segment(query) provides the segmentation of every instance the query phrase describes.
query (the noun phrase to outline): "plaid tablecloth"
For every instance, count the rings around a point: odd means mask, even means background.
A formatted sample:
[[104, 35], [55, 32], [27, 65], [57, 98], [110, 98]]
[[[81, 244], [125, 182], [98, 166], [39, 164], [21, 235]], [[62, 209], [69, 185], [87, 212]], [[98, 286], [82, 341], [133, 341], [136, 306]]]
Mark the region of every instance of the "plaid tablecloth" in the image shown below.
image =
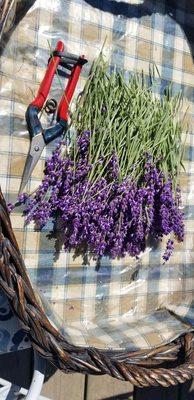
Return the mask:
[[[33, 284], [38, 288], [43, 297], [43, 302], [48, 316], [74, 344], [96, 346], [103, 348], [151, 348], [170, 341], [181, 334], [190, 330], [194, 324], [194, 302], [193, 298], [194, 286], [194, 167], [193, 118], [194, 92], [193, 86], [194, 72], [193, 60], [194, 48], [194, 6], [191, 1], [181, 0], [179, 2], [163, 0], [128, 1], [104, 0], [73, 0], [69, 1], [57, 0], [36, 0], [32, 7], [16, 28], [1, 57], [0, 64], [0, 184], [8, 201], [15, 201], [29, 145], [29, 139], [24, 120], [25, 109], [35, 94], [42, 79], [49, 54], [49, 47], [54, 48], [57, 40], [63, 39], [69, 52], [86, 55], [89, 62], [83, 71], [78, 90], [83, 87], [91, 63], [106, 39], [104, 50], [111, 63], [130, 72], [135, 70], [149, 74], [150, 63], [156, 63], [161, 76], [156, 89], [160, 95], [165, 87], [171, 80], [174, 92], [182, 90], [184, 99], [181, 117], [188, 107], [185, 123], [189, 123], [189, 133], [186, 138], [185, 169], [182, 173], [181, 180], [186, 231], [184, 244], [178, 244], [168, 264], [162, 266], [162, 256], [165, 244], [155, 249], [150, 246], [138, 262], [128, 257], [124, 259], [111, 261], [107, 258], [102, 259], [100, 267], [96, 268], [95, 262], [84, 257], [74, 258], [72, 253], [66, 254], [61, 247], [60, 235], [56, 240], [48, 235], [52, 226], [48, 225], [40, 232], [36, 232], [32, 224], [25, 226], [21, 208], [12, 213], [12, 223]], [[28, 184], [28, 191], [35, 190], [43, 175], [44, 162], [56, 144], [46, 148]], [[51, 96], [60, 97], [61, 89], [56, 78]]]

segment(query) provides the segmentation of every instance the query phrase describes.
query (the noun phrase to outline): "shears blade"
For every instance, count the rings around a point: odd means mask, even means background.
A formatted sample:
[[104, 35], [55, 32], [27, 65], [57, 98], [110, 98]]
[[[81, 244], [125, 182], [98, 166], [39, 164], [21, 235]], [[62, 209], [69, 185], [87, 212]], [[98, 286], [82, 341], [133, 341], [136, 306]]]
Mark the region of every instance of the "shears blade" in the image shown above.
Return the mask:
[[19, 191], [19, 195], [22, 192], [28, 181], [38, 161], [45, 146], [45, 143], [42, 132], [37, 135], [33, 137], [31, 143], [30, 148], [25, 165], [21, 182]]

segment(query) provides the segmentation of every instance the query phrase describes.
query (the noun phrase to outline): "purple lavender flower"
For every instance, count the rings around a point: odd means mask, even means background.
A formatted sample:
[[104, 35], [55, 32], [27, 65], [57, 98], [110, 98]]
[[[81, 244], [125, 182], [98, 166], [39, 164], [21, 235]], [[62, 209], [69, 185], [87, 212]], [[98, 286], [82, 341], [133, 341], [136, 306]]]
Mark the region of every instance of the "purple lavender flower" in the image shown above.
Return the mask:
[[24, 203], [27, 201], [28, 197], [29, 197], [27, 193], [21, 193], [20, 195], [19, 193], [18, 200], [19, 202], [23, 204]]
[[174, 249], [174, 244], [173, 240], [169, 239], [166, 246], [166, 249], [163, 255], [164, 263], [168, 261], [170, 257], [171, 256]]
[[7, 209], [9, 213], [11, 213], [15, 207], [15, 204], [11, 203], [8, 203], [7, 205]]
[[87, 152], [90, 142], [91, 132], [86, 130], [86, 131], [83, 132], [78, 138], [77, 142], [78, 148], [80, 152], [81, 156], [85, 155]]
[[[62, 157], [60, 145], [46, 164], [44, 178], [33, 199], [24, 194], [19, 200], [25, 204], [26, 222], [33, 221], [41, 228], [46, 224], [48, 220], [59, 214], [63, 223], [64, 235], [64, 247], [68, 250], [79, 247], [86, 247], [97, 256], [108, 255], [112, 257], [122, 257], [127, 254], [136, 257], [145, 250], [147, 238], [151, 235], [157, 238], [161, 238], [169, 234], [174, 234], [179, 241], [183, 241], [184, 233], [183, 214], [180, 210], [180, 189], [174, 194], [171, 179], [166, 180], [163, 174], [155, 165], [150, 155], [146, 155], [142, 176], [138, 182], [129, 177], [120, 181], [119, 174], [119, 163], [116, 153], [112, 154], [108, 167], [104, 171], [104, 175], [93, 183], [88, 179], [92, 166], [89, 161], [88, 155], [91, 135], [90, 131], [84, 131], [77, 139], [78, 154], [76, 160], [71, 160], [71, 154]], [[164, 261], [168, 260], [173, 250], [173, 241], [169, 240], [163, 257]], [[107, 162], [102, 154], [99, 159], [99, 163]]]

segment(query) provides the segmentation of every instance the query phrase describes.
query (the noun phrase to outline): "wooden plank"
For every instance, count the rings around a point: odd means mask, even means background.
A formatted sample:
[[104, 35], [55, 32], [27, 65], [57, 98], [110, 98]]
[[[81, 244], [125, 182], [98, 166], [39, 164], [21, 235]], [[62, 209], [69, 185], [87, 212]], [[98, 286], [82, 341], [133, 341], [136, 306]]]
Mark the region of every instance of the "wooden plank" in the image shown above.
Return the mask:
[[135, 387], [134, 390], [134, 400], [146, 400], [151, 399], [156, 400], [180, 400], [179, 395], [179, 385], [178, 385], [171, 387], [167, 388], [159, 387], [152, 387], [140, 389]]
[[46, 397], [46, 395], [49, 399], [56, 400], [83, 400], [84, 398], [84, 386], [85, 376], [81, 374], [68, 374], [68, 375], [58, 370], [55, 373], [48, 381], [44, 383], [43, 388], [41, 394]]
[[133, 386], [128, 382], [119, 381], [119, 380], [113, 378], [106, 375], [102, 376], [88, 376], [87, 387], [86, 389], [85, 400], [132, 400], [133, 398]]

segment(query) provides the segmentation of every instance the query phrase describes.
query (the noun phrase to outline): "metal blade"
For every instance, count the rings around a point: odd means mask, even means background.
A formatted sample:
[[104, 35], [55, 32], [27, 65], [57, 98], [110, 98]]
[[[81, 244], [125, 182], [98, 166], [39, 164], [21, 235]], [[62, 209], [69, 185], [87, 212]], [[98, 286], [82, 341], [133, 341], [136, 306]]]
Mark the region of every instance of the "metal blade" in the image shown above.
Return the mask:
[[26, 163], [24, 169], [21, 183], [20, 185], [19, 194], [22, 192], [28, 181], [38, 161], [45, 146], [45, 144], [44, 139], [42, 133], [41, 133], [37, 135], [32, 139], [29, 153], [27, 157]]

